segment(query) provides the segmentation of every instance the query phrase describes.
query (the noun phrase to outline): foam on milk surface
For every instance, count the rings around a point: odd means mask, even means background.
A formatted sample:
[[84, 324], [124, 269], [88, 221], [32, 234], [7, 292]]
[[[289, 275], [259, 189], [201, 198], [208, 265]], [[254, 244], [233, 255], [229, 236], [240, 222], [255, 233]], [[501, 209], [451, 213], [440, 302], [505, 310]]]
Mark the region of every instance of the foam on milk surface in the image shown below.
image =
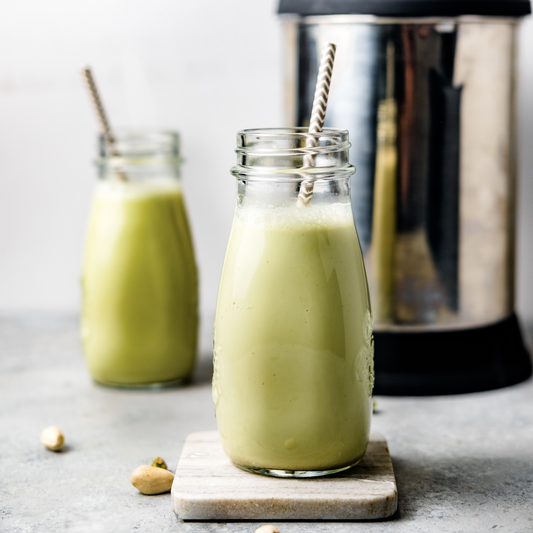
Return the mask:
[[336, 203], [332, 204], [322, 203], [316, 203], [302, 208], [295, 205], [279, 206], [274, 205], [237, 207], [235, 211], [234, 224], [247, 225], [266, 229], [293, 230], [343, 226], [354, 223], [350, 203]]
[[98, 183], [95, 192], [96, 196], [106, 200], [114, 201], [122, 201], [135, 200], [154, 196], [178, 194], [182, 194], [182, 185], [176, 180], [165, 178], [153, 178], [148, 181], [140, 180], [134, 180], [125, 182], [117, 180], [106, 180]]

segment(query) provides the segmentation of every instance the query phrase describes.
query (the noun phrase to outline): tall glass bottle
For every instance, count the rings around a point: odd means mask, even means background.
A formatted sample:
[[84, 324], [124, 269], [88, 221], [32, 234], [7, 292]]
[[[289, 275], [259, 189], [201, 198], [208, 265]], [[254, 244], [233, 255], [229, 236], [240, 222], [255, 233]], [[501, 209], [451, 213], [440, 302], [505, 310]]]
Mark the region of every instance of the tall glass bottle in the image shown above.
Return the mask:
[[119, 132], [112, 150], [100, 138], [99, 178], [94, 196], [87, 235], [82, 280], [83, 294], [82, 341], [90, 373], [97, 382], [110, 385], [132, 387], [157, 387], [171, 385], [185, 381], [192, 374], [196, 353], [198, 317], [197, 312], [197, 274], [191, 236], [184, 204], [180, 175], [179, 136], [173, 132]]
[[[373, 379], [373, 361], [372, 318], [364, 265], [354, 224], [350, 200], [349, 177], [354, 171], [348, 160], [349, 141], [347, 131], [327, 129], [317, 135], [298, 129], [246, 130], [238, 134], [238, 164], [231, 171], [237, 179], [237, 203], [220, 282], [215, 318], [213, 395], [219, 432], [226, 453], [236, 465], [251, 471], [275, 476], [304, 477], [319, 476], [343, 470], [357, 463], [365, 453], [369, 436]], [[303, 206], [297, 199], [303, 181], [314, 183], [311, 201]], [[305, 154], [313, 154], [313, 167], [304, 166]], [[317, 147], [306, 147], [309, 135], [316, 137]]]

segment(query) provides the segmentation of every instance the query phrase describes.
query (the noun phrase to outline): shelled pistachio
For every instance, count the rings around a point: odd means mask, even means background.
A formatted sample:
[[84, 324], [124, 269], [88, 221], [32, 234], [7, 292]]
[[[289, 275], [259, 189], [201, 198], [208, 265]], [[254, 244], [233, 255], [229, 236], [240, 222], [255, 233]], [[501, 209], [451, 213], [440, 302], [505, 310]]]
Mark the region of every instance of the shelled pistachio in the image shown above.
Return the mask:
[[279, 529], [275, 526], [273, 525], [264, 525], [257, 529], [256, 529], [255, 533], [280, 533]]
[[153, 460], [152, 465], [154, 467], [168, 469], [167, 465], [163, 458], [159, 457], [157, 457]]
[[54, 451], [58, 451], [62, 449], [64, 445], [64, 436], [60, 429], [55, 426], [49, 426], [43, 430], [40, 437], [40, 441], [44, 446], [50, 450]]

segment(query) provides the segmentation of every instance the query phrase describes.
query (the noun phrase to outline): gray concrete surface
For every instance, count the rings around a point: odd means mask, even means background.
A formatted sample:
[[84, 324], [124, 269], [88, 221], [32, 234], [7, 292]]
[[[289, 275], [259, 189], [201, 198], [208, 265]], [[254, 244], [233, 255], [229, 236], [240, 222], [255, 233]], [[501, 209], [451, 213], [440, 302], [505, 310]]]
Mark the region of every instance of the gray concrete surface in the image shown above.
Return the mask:
[[[0, 531], [14, 533], [38, 532], [121, 533], [129, 532], [252, 533], [261, 523], [239, 522], [220, 523], [179, 521], [171, 510], [170, 495], [143, 496], [130, 485], [129, 477], [134, 468], [161, 454], [174, 471], [185, 438], [191, 432], [216, 428], [210, 394], [210, 362], [207, 350], [201, 357], [194, 382], [186, 388], [159, 392], [116, 391], [95, 386], [84, 368], [75, 317], [55, 315], [1, 315], [0, 320]], [[281, 533], [343, 533], [348, 531], [413, 533], [422, 532], [469, 532], [500, 531], [522, 533], [533, 533], [533, 381], [497, 391], [452, 397], [418, 398], [378, 398], [378, 410], [372, 426], [388, 438], [399, 490], [399, 511], [391, 520], [375, 522], [278, 522]], [[61, 453], [48, 452], [39, 443], [40, 430], [53, 423], [64, 431], [68, 445]]]

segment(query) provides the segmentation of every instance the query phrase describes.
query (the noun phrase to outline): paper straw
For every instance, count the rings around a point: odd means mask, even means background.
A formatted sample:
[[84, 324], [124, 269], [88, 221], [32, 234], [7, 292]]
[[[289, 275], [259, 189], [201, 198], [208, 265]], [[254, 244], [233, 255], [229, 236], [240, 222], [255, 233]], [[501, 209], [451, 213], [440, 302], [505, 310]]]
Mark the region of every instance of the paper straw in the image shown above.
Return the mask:
[[[85, 67], [82, 72], [83, 77], [96, 112], [97, 117], [100, 127], [101, 134], [102, 134], [106, 143], [110, 149], [110, 155], [116, 157], [121, 156], [115, 147], [115, 137], [113, 133], [108, 119], [98, 90], [90, 67]], [[122, 170], [117, 170], [118, 177], [123, 180], [128, 180], [126, 175]]]
[[[322, 131], [326, 112], [333, 69], [336, 49], [336, 45], [331, 43], [326, 43], [323, 47], [312, 109], [309, 129], [309, 133], [318, 133]], [[311, 199], [313, 192], [314, 180], [302, 180], [297, 202], [297, 206], [307, 206]], [[303, 161], [303, 168], [309, 168], [314, 166], [314, 154], [305, 154]], [[306, 147], [312, 148], [317, 146], [318, 142], [316, 138], [311, 136], [306, 139]]]

